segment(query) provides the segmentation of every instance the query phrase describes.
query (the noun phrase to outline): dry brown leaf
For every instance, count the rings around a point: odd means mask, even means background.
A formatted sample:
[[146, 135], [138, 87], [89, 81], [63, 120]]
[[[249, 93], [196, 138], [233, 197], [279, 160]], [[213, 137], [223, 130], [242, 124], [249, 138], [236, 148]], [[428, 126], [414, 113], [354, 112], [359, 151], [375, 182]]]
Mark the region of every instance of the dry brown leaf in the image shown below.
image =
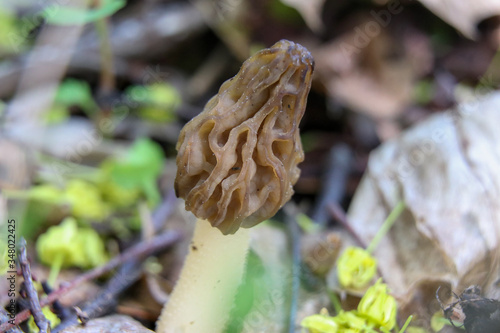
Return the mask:
[[497, 128], [500, 121], [500, 93], [494, 93], [470, 103], [462, 104], [455, 110], [433, 116], [405, 133], [398, 139], [385, 143], [371, 155], [368, 169], [351, 204], [348, 215], [353, 228], [367, 244], [379, 229], [384, 220], [399, 200], [404, 200], [407, 208], [375, 251], [384, 278], [403, 306], [407, 305], [410, 313], [420, 306], [427, 310], [438, 285], [447, 286], [459, 291], [472, 284], [482, 285], [490, 297], [496, 292], [493, 284], [498, 277], [499, 236], [500, 222], [500, 133]]
[[467, 37], [473, 39], [477, 36], [477, 24], [482, 20], [496, 15], [500, 15], [500, 1], [496, 0], [477, 0], [473, 1], [455, 0], [418, 0], [424, 5], [437, 15], [454, 27]]
[[[344, 104], [354, 110], [368, 115], [377, 119], [384, 119], [393, 118], [400, 114], [411, 101], [413, 97], [414, 82], [429, 70], [433, 61], [428, 42], [426, 37], [413, 32], [403, 37], [394, 37], [387, 30], [382, 30], [372, 17], [368, 16], [352, 29], [330, 43], [313, 52], [316, 62], [316, 75], [323, 85], [331, 98]], [[412, 43], [418, 45], [418, 51], [415, 51], [415, 46], [411, 46]], [[413, 41], [404, 43], [405, 39]], [[371, 31], [378, 26], [378, 30]]]

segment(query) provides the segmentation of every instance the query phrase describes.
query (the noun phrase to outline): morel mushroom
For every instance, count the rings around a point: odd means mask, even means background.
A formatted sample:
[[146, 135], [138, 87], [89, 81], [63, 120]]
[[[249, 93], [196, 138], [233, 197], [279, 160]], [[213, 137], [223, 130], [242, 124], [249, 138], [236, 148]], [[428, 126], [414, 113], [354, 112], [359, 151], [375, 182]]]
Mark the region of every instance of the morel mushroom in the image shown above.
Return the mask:
[[238, 74], [221, 86], [219, 93], [208, 102], [203, 111], [182, 129], [178, 143], [177, 172], [175, 187], [177, 195], [185, 199], [186, 209], [192, 211], [198, 219], [190, 250], [179, 280], [160, 318], [157, 332], [221, 332], [227, 321], [235, 293], [243, 275], [249, 242], [249, 234], [247, 229], [274, 215], [290, 198], [300, 173], [297, 166], [304, 158], [299, 135], [298, 125], [304, 113], [313, 70], [313, 59], [307, 49], [298, 44], [282, 39], [270, 48], [261, 51], [244, 62]]

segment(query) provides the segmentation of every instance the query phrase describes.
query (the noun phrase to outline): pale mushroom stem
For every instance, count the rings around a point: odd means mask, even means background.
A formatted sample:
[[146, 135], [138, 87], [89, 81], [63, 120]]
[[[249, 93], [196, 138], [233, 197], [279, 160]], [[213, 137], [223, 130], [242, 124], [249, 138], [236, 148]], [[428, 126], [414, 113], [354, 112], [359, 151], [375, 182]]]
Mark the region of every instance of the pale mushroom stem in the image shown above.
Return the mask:
[[248, 251], [250, 235], [249, 229], [241, 228], [237, 233], [230, 235], [224, 235], [217, 228], [213, 228], [208, 221], [199, 219], [196, 225], [190, 249], [178, 282], [168, 302], [163, 310], [157, 325], [157, 333], [198, 333], [202, 332], [213, 333], [223, 332], [224, 328], [227, 323], [237, 289], [242, 280], [245, 269], [246, 256]]

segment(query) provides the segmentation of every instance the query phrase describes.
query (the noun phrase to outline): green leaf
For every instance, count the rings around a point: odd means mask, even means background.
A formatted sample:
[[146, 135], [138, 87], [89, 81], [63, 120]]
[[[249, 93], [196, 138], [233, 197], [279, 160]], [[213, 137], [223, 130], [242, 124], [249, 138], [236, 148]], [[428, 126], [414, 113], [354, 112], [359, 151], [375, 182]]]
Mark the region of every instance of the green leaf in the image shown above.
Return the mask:
[[73, 79], [67, 79], [62, 83], [61, 83], [56, 94], [55, 101], [55, 105], [60, 105], [66, 107], [77, 105], [86, 112], [91, 112], [97, 107], [93, 98], [92, 93], [90, 87], [88, 83], [84, 81]]
[[60, 5], [54, 5], [46, 9], [42, 12], [42, 16], [45, 18], [47, 23], [57, 25], [67, 25], [84, 24], [96, 21], [103, 18], [110, 16], [125, 6], [126, 2], [125, 0], [103, 0], [101, 7], [94, 9], [90, 9], [58, 6]]
[[309, 234], [313, 234], [320, 231], [321, 227], [306, 215], [302, 213], [299, 213], [296, 217], [297, 223], [305, 233]]
[[43, 116], [43, 118], [46, 124], [59, 124], [65, 122], [69, 117], [69, 112], [67, 108], [67, 107], [61, 105], [57, 105], [57, 104], [52, 106]]
[[268, 4], [268, 9], [270, 14], [276, 19], [284, 23], [293, 24], [299, 24], [303, 22], [302, 16], [300, 14], [296, 9], [286, 4], [279, 0], [271, 0]]
[[117, 185], [126, 189], [140, 189], [146, 196], [150, 204], [154, 205], [159, 202], [160, 196], [156, 183], [156, 181], [163, 168], [164, 160], [164, 155], [160, 146], [154, 142], [148, 139], [139, 139], [133, 145], [127, 155], [123, 158], [108, 162], [106, 168], [110, 169], [111, 178]]
[[19, 237], [21, 236], [27, 239], [32, 239], [51, 216], [58, 215], [61, 211], [56, 204], [35, 200], [20, 200], [16, 199], [11, 201], [12, 209], [9, 209], [9, 215], [16, 219], [17, 225], [17, 233]]
[[432, 329], [434, 332], [438, 332], [442, 330], [443, 329], [445, 325], [449, 323], [448, 319], [444, 317], [443, 312], [440, 310], [433, 314], [430, 321], [430, 325]]
[[[4, 54], [9, 53], [13, 51], [18, 51], [18, 46], [24, 43], [20, 42], [16, 42], [21, 34], [16, 24], [16, 18], [14, 14], [8, 11], [0, 6], [0, 57]], [[23, 40], [25, 38], [20, 38]]]

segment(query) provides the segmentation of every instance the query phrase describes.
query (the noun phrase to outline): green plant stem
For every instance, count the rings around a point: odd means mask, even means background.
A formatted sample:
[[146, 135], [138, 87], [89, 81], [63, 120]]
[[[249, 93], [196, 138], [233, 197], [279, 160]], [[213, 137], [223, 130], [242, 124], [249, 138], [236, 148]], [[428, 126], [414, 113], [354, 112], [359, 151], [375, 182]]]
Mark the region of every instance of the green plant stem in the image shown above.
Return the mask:
[[55, 258], [51, 265], [51, 268], [48, 279], [47, 281], [50, 287], [56, 286], [55, 285], [55, 283], [61, 269], [64, 256], [62, 253], [58, 253]]
[[335, 315], [338, 315], [342, 310], [342, 309], [341, 303], [336, 293], [330, 291], [328, 294], [329, 294], [329, 297], [335, 312]]
[[410, 315], [407, 319], [405, 323], [399, 332], [400, 333], [404, 333], [404, 332], [409, 325], [413, 317], [413, 315]]
[[101, 94], [106, 95], [110, 94], [115, 88], [114, 63], [113, 59], [113, 55], [111, 45], [109, 37], [109, 27], [108, 18], [104, 18], [99, 20], [95, 23], [100, 42], [101, 71], [100, 84], [100, 89]]
[[382, 225], [371, 242], [366, 249], [367, 252], [371, 254], [375, 249], [381, 240], [388, 232], [404, 209], [406, 207], [403, 201], [399, 201], [398, 203], [391, 212]]
[[[109, 17], [105, 17], [96, 21], [95, 24], [100, 43], [101, 71], [99, 89], [99, 95], [103, 97], [105, 102], [107, 100], [115, 90], [116, 82], [114, 72], [114, 67], [113, 54], [109, 34]], [[111, 103], [104, 103], [101, 108], [101, 111], [95, 119], [96, 123], [102, 123], [102, 121], [110, 118], [112, 114], [112, 110]], [[101, 126], [97, 126], [98, 131], [103, 135], [107, 134], [102, 128]], [[103, 6], [103, 1], [99, 0], [95, 0], [95, 2], [99, 7]]]

